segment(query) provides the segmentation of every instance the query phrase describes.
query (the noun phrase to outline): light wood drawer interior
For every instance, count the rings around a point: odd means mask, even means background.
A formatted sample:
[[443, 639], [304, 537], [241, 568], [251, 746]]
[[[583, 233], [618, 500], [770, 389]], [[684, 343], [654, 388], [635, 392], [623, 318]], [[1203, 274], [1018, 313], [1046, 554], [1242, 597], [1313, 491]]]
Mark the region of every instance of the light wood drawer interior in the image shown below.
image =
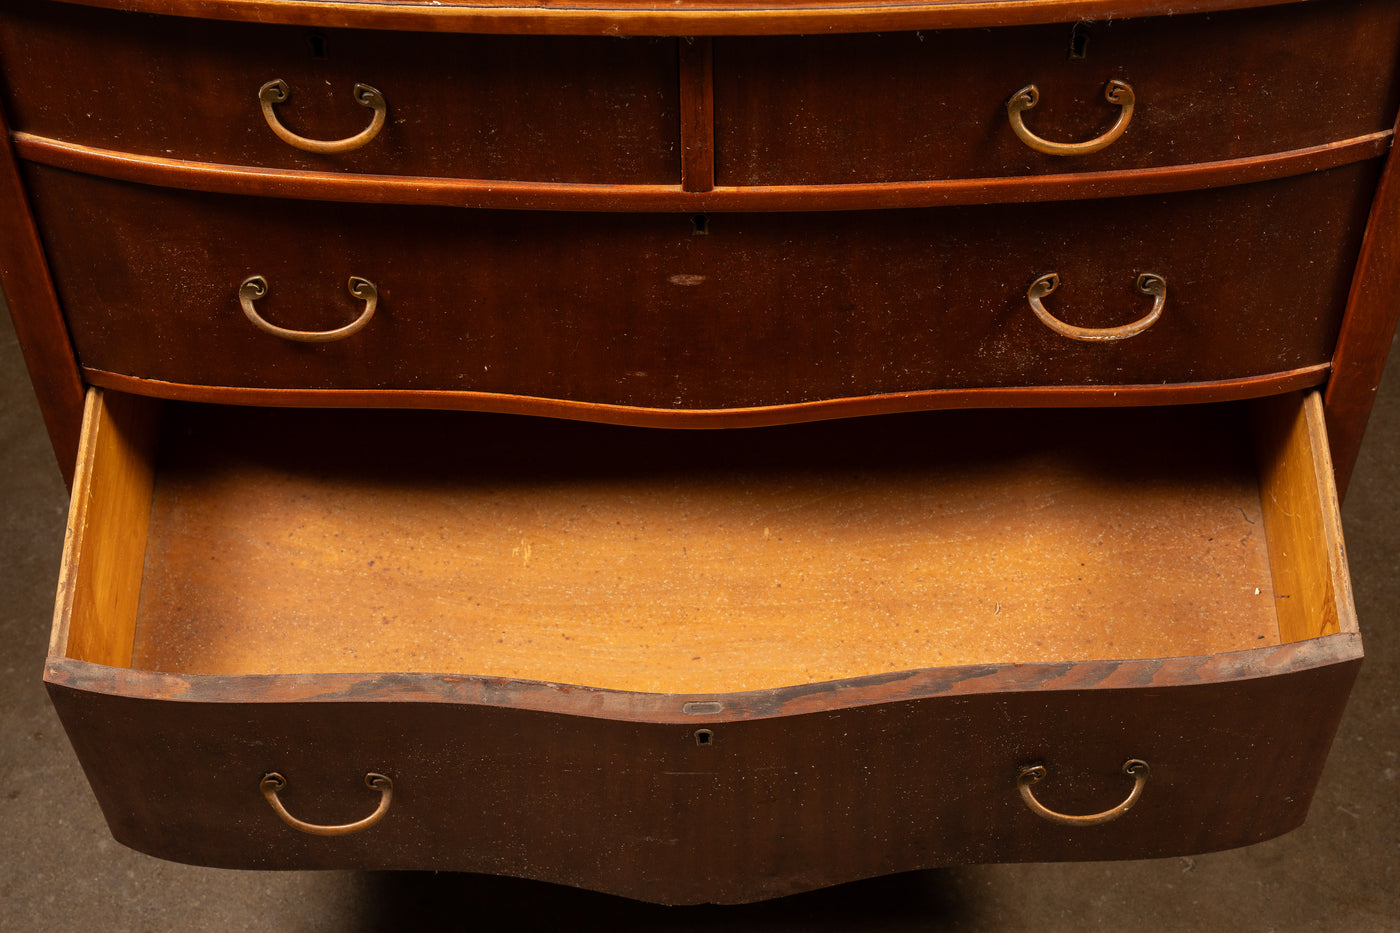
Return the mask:
[[1222, 407], [1072, 411], [941, 412], [729, 432], [673, 432], [457, 413], [269, 410], [169, 405], [93, 390], [55, 628], [55, 654], [108, 665], [191, 674], [406, 671], [469, 674], [659, 693], [724, 693], [953, 665], [1212, 655], [1356, 630], [1317, 395]]

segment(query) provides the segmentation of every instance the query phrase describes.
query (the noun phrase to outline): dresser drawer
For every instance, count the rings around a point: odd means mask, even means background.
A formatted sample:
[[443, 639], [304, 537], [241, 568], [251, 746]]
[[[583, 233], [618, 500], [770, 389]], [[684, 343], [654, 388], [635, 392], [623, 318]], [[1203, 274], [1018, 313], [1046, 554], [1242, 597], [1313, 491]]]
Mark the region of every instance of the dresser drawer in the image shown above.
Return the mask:
[[[716, 176], [720, 185], [830, 184], [1103, 171], [1240, 159], [1325, 144], [1391, 129], [1397, 108], [1396, 69], [1400, 59], [1400, 8], [1387, 0], [1344, 0], [1279, 5], [1255, 10], [1093, 23], [866, 35], [719, 38], [714, 43]], [[1111, 80], [1127, 83], [1135, 102], [1121, 137], [1095, 152], [1080, 144], [1067, 155], [1048, 154], [1026, 145], [1013, 130], [1006, 103], [1022, 88], [1035, 85], [1039, 103], [1019, 116], [1029, 132], [1052, 143], [1082, 144], [1099, 139], [1116, 126], [1126, 107], [1105, 99]]]
[[[732, 432], [672, 432], [454, 412], [325, 412], [174, 405], [94, 390], [90, 397], [47, 676], [51, 694], [118, 840], [161, 857], [225, 867], [467, 870], [526, 876], [664, 902], [748, 901], [882, 873], [967, 861], [1157, 857], [1241, 845], [1288, 830], [1302, 820], [1360, 656], [1318, 396], [1273, 398], [1245, 407], [1053, 412], [944, 412]], [[1094, 826], [1054, 821], [1031, 804], [1065, 816], [1107, 814]], [[354, 831], [322, 831], [379, 815]]]
[[[174, 385], [372, 392], [449, 391], [658, 410], [703, 410], [792, 405], [886, 394], [1014, 387], [1200, 383], [1285, 373], [1327, 365], [1337, 335], [1375, 179], [1375, 164], [1361, 164], [1281, 181], [1165, 196], [1081, 202], [879, 212], [713, 215], [701, 237], [685, 215], [510, 212], [277, 201], [146, 188], [33, 167], [29, 185], [79, 360], [92, 381], [140, 378], [155, 395]], [[287, 330], [331, 331], [362, 318], [370, 304], [346, 288], [352, 275], [376, 286], [373, 317], [356, 334], [327, 343], [301, 342], [259, 330], [248, 312]], [[1161, 301], [1161, 314], [1144, 332], [1122, 340], [1082, 340], [1062, 327], [1106, 328], [1144, 320]], [[1053, 272], [1061, 286], [1038, 302], [1047, 319], [1038, 318], [1028, 294], [1033, 283]], [[1141, 292], [1145, 273], [1165, 281], [1164, 296]], [[264, 283], [240, 299], [240, 284], [255, 275]]]
[[[0, 10], [0, 66], [11, 129], [70, 143], [158, 157], [289, 169], [558, 182], [671, 183], [679, 182], [677, 47], [675, 39], [636, 38], [468, 36], [303, 28], [131, 14], [56, 3], [20, 0]], [[270, 105], [271, 119], [308, 143], [354, 139], [375, 122], [374, 110], [357, 102], [359, 84], [379, 91], [387, 117], [373, 138], [334, 152], [309, 152], [278, 137], [263, 112], [259, 89], [279, 79], [286, 87], [286, 101]]]

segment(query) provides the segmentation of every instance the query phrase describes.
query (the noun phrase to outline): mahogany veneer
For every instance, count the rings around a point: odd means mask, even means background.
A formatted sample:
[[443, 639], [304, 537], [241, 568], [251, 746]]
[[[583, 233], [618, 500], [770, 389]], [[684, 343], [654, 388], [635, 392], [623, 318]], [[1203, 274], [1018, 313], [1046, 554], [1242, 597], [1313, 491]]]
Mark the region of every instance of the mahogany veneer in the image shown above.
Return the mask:
[[[150, 401], [92, 392], [48, 677], [66, 722], [103, 722], [72, 736], [117, 838], [151, 854], [225, 867], [445, 868], [517, 874], [667, 902], [756, 900], [850, 878], [966, 860], [1153, 857], [1244, 844], [1288, 830], [1301, 819], [1360, 656], [1317, 394], [1260, 401], [1252, 419], [1238, 409], [1027, 414], [948, 413], [737, 432], [720, 437], [442, 413], [281, 412], [194, 407], [166, 413], [157, 457]], [[1122, 797], [1121, 755], [1152, 761], [1151, 789], [1113, 831], [1048, 826], [1016, 798], [1017, 767], [1044, 758], [1064, 784], [1044, 799], [1071, 812], [1101, 810]], [[338, 824], [373, 805], [355, 772], [389, 773], [398, 788], [388, 817], [364, 833], [307, 842], [280, 824], [248, 782], [273, 769], [304, 785], [286, 796], [301, 818]], [[87, 594], [140, 589], [142, 604], [103, 608]], [[146, 547], [129, 542], [150, 515]]]
[[[895, 871], [974, 861], [1160, 857], [1252, 844], [1302, 822], [1362, 654], [1337, 512], [1400, 310], [1400, 165], [1391, 152], [1400, 97], [1400, 8], [1388, 0], [925, 0], [909, 3], [566, 0], [538, 7], [497, 0], [17, 0], [0, 8], [0, 276], [62, 469], [77, 474], [45, 681], [116, 839], [156, 856], [221, 867], [463, 870], [524, 876], [667, 903], [751, 901]], [[1011, 104], [1033, 82], [1034, 108]]]

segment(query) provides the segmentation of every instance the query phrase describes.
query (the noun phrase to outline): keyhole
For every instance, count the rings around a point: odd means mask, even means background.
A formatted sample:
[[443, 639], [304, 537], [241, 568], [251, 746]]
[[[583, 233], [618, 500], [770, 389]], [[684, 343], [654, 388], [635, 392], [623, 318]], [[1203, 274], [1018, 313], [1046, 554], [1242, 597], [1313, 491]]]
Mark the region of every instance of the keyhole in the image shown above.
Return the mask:
[[708, 729], [700, 729], [695, 731], [694, 736], [697, 745], [702, 747], [712, 745], [714, 737], [714, 733]]
[[310, 47], [312, 58], [318, 60], [323, 60], [327, 57], [326, 48], [326, 37], [320, 34], [311, 34], [306, 38]]
[[701, 213], [697, 213], [691, 217], [692, 229], [692, 235], [701, 236], [709, 235], [708, 215]]
[[1084, 23], [1077, 23], [1072, 28], [1069, 52], [1069, 60], [1082, 60], [1086, 59], [1089, 37], [1088, 26]]

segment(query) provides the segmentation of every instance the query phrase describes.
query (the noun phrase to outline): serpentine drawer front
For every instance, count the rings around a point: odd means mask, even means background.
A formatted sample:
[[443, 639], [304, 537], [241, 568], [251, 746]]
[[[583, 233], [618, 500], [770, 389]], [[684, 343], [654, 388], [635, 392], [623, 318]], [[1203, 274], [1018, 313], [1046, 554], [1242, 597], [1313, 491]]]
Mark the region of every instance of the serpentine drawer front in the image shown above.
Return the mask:
[[[577, 214], [322, 204], [217, 196], [117, 183], [35, 167], [30, 189], [80, 362], [94, 383], [122, 386], [119, 377], [193, 386], [344, 390], [448, 390], [652, 409], [715, 409], [786, 405], [891, 393], [1004, 387], [1208, 382], [1321, 371], [1332, 355], [1374, 184], [1375, 165], [1361, 163], [1311, 175], [1200, 192], [1098, 201], [1067, 211], [1062, 204], [1003, 205], [911, 211], [716, 215], [701, 238], [685, 214]], [[375, 285], [373, 311], [347, 287], [352, 275]], [[1269, 262], [1241, 261], [1242, 241], [1267, 251]], [[1029, 297], [1034, 284], [1053, 273], [1055, 293]], [[240, 285], [254, 275], [264, 284], [240, 297]], [[1144, 291], [1144, 274], [1164, 284]]]
[[1150, 858], [1249, 845], [1302, 822], [1362, 655], [1337, 516], [1400, 312], [1400, 161], [1392, 152], [1400, 92], [1400, 5], [1390, 0], [807, 0], [800, 4], [715, 0], [395, 0], [13, 0], [0, 6], [0, 277], [73, 504], [45, 680], [115, 838], [151, 855], [221, 867], [455, 870], [522, 876], [666, 903], [746, 902], [893, 872], [977, 861]]
[[844, 880], [965, 860], [1153, 857], [1239, 845], [1286, 831], [1302, 819], [1360, 655], [1317, 394], [1236, 408], [1196, 407], [1145, 419], [1138, 410], [919, 414], [711, 435], [468, 414], [171, 408], [157, 432], [153, 402], [93, 390], [48, 675], [53, 697], [118, 839], [159, 856], [225, 867], [454, 869], [521, 875], [669, 902], [754, 900]]

